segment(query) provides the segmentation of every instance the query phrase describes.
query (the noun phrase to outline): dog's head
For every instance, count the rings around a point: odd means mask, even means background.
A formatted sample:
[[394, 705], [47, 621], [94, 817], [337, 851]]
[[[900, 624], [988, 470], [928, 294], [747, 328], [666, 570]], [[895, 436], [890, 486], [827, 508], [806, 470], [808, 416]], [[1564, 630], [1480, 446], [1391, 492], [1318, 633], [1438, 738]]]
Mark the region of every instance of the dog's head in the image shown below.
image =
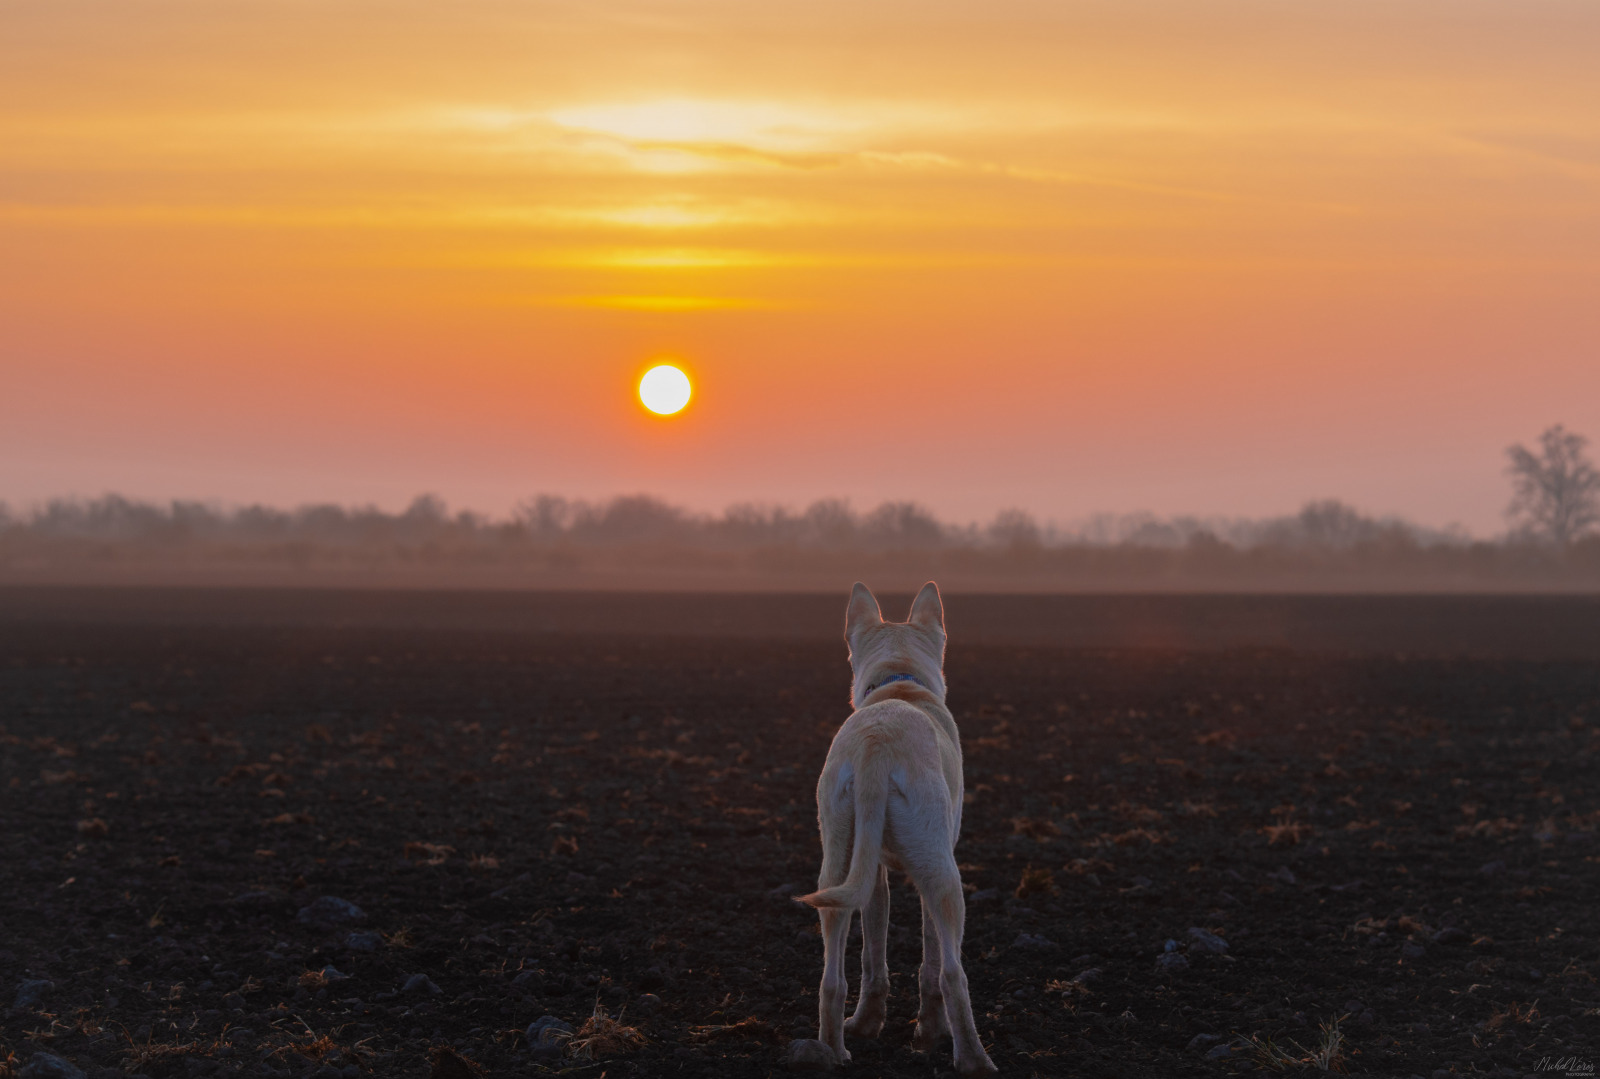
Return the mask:
[[879, 604], [868, 587], [859, 582], [854, 585], [848, 607], [845, 633], [853, 672], [852, 705], [858, 709], [869, 694], [887, 682], [907, 680], [921, 686], [942, 702], [946, 692], [942, 669], [946, 638], [941, 597], [936, 584], [930, 581], [920, 590], [913, 603], [907, 623], [884, 622]]

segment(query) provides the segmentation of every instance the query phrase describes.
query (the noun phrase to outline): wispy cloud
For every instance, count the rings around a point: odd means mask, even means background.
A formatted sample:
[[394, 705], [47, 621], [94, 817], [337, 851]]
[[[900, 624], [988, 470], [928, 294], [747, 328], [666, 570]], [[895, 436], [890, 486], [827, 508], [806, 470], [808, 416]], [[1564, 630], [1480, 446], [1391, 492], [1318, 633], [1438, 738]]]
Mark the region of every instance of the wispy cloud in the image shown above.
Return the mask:
[[536, 297], [522, 302], [531, 306], [581, 308], [667, 313], [721, 310], [768, 310], [795, 306], [775, 300], [747, 297], [681, 295], [579, 295]]

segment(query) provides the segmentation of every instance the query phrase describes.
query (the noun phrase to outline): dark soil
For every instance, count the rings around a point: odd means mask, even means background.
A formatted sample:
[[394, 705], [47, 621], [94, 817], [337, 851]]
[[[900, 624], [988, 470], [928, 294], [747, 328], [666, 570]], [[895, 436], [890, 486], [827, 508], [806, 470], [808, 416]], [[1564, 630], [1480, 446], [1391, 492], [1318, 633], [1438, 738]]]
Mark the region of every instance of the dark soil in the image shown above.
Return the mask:
[[[376, 629], [9, 622], [0, 630], [0, 1057], [55, 1053], [93, 1075], [432, 1075], [763, 1076], [781, 1070], [784, 1042], [814, 1034], [821, 951], [815, 915], [786, 898], [813, 884], [819, 856], [812, 788], [832, 734], [848, 712], [843, 642]], [[960, 858], [970, 894], [966, 955], [979, 1029], [1003, 1075], [1224, 1075], [1263, 1064], [1267, 1043], [1300, 1058], [1322, 1044], [1321, 1024], [1338, 1021], [1344, 1070], [1366, 1074], [1533, 1073], [1561, 1059], [1596, 1060], [1600, 798], [1592, 770], [1600, 740], [1600, 662], [1347, 656], [1283, 651], [1121, 651], [969, 645], [956, 637], [949, 658], [950, 702], [963, 729], [969, 796]], [[914, 893], [895, 885], [890, 1023], [879, 1041], [853, 1041], [853, 1075], [926, 1076], [950, 1072], [949, 1056], [909, 1050], [920, 940]], [[530, 1051], [524, 1028], [546, 1014], [578, 1026], [600, 1007], [644, 1035], [643, 1047], [590, 1061]], [[1225, 939], [1226, 954], [1205, 952], [1191, 927]]]

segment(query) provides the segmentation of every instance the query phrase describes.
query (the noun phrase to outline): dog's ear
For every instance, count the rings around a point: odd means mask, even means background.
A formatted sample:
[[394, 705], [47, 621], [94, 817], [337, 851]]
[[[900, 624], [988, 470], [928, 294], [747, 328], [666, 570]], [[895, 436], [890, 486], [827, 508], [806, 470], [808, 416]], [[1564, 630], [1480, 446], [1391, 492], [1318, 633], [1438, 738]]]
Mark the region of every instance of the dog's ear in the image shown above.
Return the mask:
[[856, 582], [853, 587], [847, 610], [846, 630], [845, 635], [847, 641], [852, 640], [858, 631], [869, 626], [881, 625], [883, 621], [879, 604], [868, 587], [860, 582]]
[[927, 628], [944, 629], [944, 615], [941, 597], [937, 585], [930, 580], [920, 590], [912, 605], [909, 620], [912, 624]]

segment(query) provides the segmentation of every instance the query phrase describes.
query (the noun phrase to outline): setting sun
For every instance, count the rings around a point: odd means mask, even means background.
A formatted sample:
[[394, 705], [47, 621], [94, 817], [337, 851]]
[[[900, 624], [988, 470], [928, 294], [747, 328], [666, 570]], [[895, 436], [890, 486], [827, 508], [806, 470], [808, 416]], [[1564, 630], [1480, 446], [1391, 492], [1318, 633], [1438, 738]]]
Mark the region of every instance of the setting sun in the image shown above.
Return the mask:
[[640, 401], [651, 411], [662, 416], [680, 412], [690, 400], [692, 389], [687, 375], [676, 366], [665, 364], [652, 367], [641, 379], [638, 390]]

